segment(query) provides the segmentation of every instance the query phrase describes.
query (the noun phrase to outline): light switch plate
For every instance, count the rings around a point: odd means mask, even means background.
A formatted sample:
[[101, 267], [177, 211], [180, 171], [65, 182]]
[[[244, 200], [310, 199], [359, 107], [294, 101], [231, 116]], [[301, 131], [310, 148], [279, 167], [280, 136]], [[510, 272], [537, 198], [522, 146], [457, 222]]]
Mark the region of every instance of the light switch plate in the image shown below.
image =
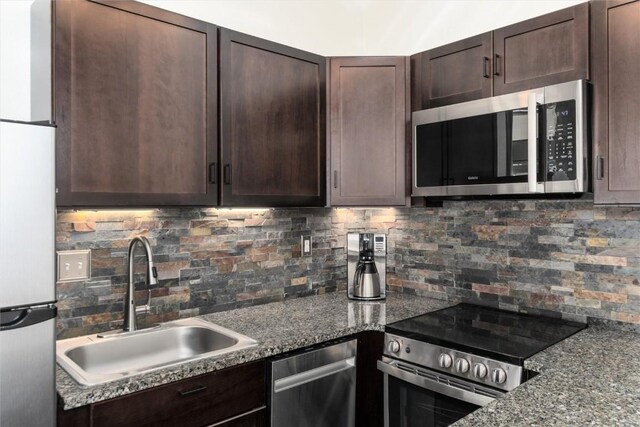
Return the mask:
[[312, 237], [308, 235], [306, 236], [301, 236], [301, 256], [311, 256], [312, 254]]
[[74, 281], [85, 280], [90, 277], [91, 250], [77, 250], [73, 251], [57, 251], [57, 282], [70, 282]]

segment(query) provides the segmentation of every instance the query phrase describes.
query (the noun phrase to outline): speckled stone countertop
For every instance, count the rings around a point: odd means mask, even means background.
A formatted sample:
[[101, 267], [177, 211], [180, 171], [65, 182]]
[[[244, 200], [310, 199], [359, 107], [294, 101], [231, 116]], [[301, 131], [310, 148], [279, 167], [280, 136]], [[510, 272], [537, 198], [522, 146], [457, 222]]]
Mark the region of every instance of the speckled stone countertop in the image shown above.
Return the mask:
[[525, 362], [525, 367], [542, 373], [503, 397], [478, 410], [454, 424], [454, 427], [475, 426], [640, 426], [640, 334], [604, 326], [590, 326], [590, 327], [534, 356]]
[[390, 293], [384, 302], [357, 302], [348, 300], [345, 291], [329, 294], [302, 298], [201, 316], [204, 319], [255, 339], [260, 343], [251, 348], [217, 357], [190, 362], [140, 375], [95, 386], [83, 386], [74, 381], [67, 373], [58, 366], [56, 382], [57, 390], [66, 410], [124, 395], [156, 386], [271, 356], [367, 330], [383, 330], [386, 324], [453, 305], [445, 301], [396, 293]]

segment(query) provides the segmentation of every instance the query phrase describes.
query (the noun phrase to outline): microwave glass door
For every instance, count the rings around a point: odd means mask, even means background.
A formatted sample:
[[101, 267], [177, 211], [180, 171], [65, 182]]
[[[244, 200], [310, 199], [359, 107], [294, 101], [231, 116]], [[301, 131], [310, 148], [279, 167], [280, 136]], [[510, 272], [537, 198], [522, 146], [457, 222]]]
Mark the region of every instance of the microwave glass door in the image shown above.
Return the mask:
[[[526, 108], [511, 110], [420, 125], [416, 126], [416, 160], [418, 165], [416, 177], [417, 187], [431, 187], [480, 184], [522, 183], [527, 182], [528, 171], [527, 152], [527, 125], [528, 113]], [[539, 155], [544, 153], [544, 148], [538, 143], [538, 159], [543, 158]], [[538, 182], [541, 177], [541, 167], [538, 161]]]

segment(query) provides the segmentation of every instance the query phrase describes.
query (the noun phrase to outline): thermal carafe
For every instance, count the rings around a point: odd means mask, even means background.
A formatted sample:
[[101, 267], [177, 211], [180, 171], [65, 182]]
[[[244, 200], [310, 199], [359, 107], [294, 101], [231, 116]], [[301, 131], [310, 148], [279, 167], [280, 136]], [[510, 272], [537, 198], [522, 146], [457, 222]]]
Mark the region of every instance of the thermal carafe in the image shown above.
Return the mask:
[[386, 263], [386, 236], [383, 234], [367, 233], [350, 233], [347, 235], [348, 277], [348, 297], [354, 299], [368, 300], [383, 299], [386, 295], [385, 291]]

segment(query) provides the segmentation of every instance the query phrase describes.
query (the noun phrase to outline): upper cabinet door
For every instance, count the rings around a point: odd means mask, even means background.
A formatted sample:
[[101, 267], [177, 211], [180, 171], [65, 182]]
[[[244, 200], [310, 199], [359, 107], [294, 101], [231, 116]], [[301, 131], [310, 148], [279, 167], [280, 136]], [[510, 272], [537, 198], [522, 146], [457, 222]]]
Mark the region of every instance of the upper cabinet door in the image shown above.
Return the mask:
[[405, 152], [407, 146], [406, 139], [407, 112], [406, 57], [358, 57], [354, 58], [331, 58], [330, 63], [331, 196], [331, 206], [383, 206], [406, 205]]
[[421, 53], [421, 76], [422, 108], [424, 109], [473, 100], [491, 96], [492, 92], [491, 63], [492, 48], [491, 33], [485, 33]]
[[324, 206], [326, 186], [325, 180], [326, 134], [325, 113], [326, 87], [326, 61], [323, 57], [222, 28], [220, 34], [220, 77], [222, 193], [221, 202], [222, 206]]
[[60, 0], [55, 2], [55, 121], [57, 125], [57, 201], [60, 206], [143, 206], [170, 205], [215, 205], [217, 198], [216, 186], [209, 177], [217, 156], [216, 27], [202, 22], [139, 3], [122, 1], [100, 2]]
[[640, 1], [598, 1], [593, 4], [593, 25], [592, 29], [593, 43], [592, 61], [593, 69], [594, 131], [594, 194], [595, 204], [640, 204]]
[[589, 78], [589, 3], [583, 3], [576, 6], [517, 23], [494, 31], [494, 58], [493, 62], [494, 86], [494, 95], [498, 95], [575, 80]]

